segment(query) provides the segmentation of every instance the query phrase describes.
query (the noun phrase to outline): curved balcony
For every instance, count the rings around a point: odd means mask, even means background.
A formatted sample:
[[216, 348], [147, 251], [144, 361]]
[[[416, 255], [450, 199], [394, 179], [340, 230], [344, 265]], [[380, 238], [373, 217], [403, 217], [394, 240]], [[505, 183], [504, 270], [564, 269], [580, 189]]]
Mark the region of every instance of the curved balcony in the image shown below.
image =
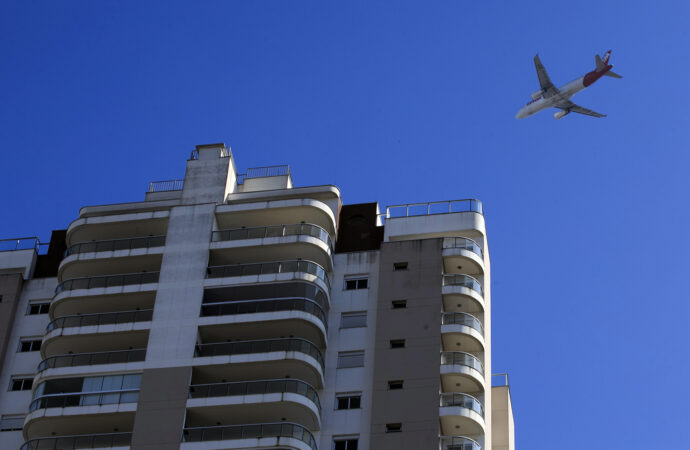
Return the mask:
[[[112, 288], [120, 288], [115, 291], [120, 293], [130, 287], [129, 291], [137, 291], [136, 287], [158, 283], [159, 272], [143, 272], [139, 273], [121, 274], [78, 278], [66, 280], [59, 284], [55, 291], [56, 296], [55, 301], [58, 300], [57, 296], [66, 291], [96, 289], [100, 288], [106, 290]], [[154, 290], [155, 286], [148, 289]]]
[[75, 244], [69, 247], [65, 252], [64, 257], [66, 258], [73, 254], [107, 252], [111, 252], [127, 250], [142, 249], [161, 247], [165, 245], [166, 235], [160, 235], [158, 236], [153, 236], [133, 238], [118, 239], [103, 241], [94, 241]]
[[296, 258], [313, 261], [332, 271], [332, 256], [333, 246], [329, 233], [320, 226], [306, 223], [233, 229], [213, 231], [211, 246], [211, 265], [217, 265], [228, 264], [236, 261], [257, 262]]
[[153, 309], [137, 310], [112, 312], [92, 314], [76, 315], [60, 317], [50, 322], [46, 328], [46, 334], [56, 329], [79, 327], [109, 325], [114, 325], [126, 323], [152, 321]]
[[485, 390], [484, 373], [483, 365], [479, 359], [473, 355], [463, 352], [450, 352], [441, 352], [441, 365], [440, 369], [442, 388], [443, 392], [454, 392], [458, 391], [473, 392], [482, 392]]
[[[326, 292], [330, 292], [330, 283], [325, 269], [319, 264], [304, 260], [291, 260], [285, 261], [217, 266], [208, 267], [207, 276], [209, 281], [204, 285], [208, 286], [220, 284], [239, 284], [284, 281], [296, 279], [303, 279], [307, 281], [314, 282]], [[227, 280], [227, 278], [236, 278], [236, 280]]]
[[211, 422], [218, 417], [223, 417], [225, 421], [232, 423], [245, 421], [258, 422], [266, 421], [270, 422], [279, 421], [284, 418], [289, 421], [303, 424], [314, 431], [320, 429], [320, 415], [321, 407], [317, 391], [309, 384], [303, 381], [294, 379], [273, 379], [255, 381], [200, 384], [190, 386], [187, 408], [196, 415], [194, 419], [198, 422]]
[[449, 237], [443, 239], [442, 249], [442, 253], [444, 264], [444, 273], [451, 274], [484, 274], [484, 260], [482, 250], [478, 243], [471, 239], [463, 237]]
[[[222, 448], [227, 449], [262, 448], [284, 447], [302, 450], [318, 450], [314, 437], [308, 429], [298, 424], [282, 422], [280, 423], [270, 423], [239, 425], [202, 427], [185, 428], [183, 432], [183, 442], [181, 449], [189, 450], [194, 449]], [[220, 447], [196, 446], [191, 443], [200, 443], [209, 441], [237, 441], [235, 442], [223, 442]]]
[[[68, 247], [76, 243], [107, 239], [127, 238], [150, 235], [154, 236], [166, 234], [170, 214], [168, 210], [149, 211], [142, 212], [132, 211], [118, 214], [111, 211], [103, 211], [106, 215], [100, 215], [88, 217], [81, 217], [73, 221], [67, 228], [66, 241]], [[89, 209], [93, 210], [103, 207], [87, 207], [81, 209], [80, 214], [89, 213]]]
[[43, 395], [36, 398], [30, 404], [29, 413], [38, 409], [76, 407], [99, 405], [127, 403], [137, 403], [140, 389], [131, 389], [129, 390], [73, 393]]
[[442, 434], [459, 431], [463, 434], [471, 435], [482, 434], [485, 432], [484, 412], [482, 403], [477, 399], [471, 395], [458, 393], [442, 393], [440, 397], [440, 408], [441, 428]]
[[480, 444], [475, 441], [469, 438], [462, 436], [440, 436], [440, 450], [483, 450]]
[[443, 346], [444, 351], [457, 351], [476, 352], [484, 350], [484, 343], [483, 328], [480, 320], [470, 314], [464, 313], [443, 313], [441, 320], [441, 330]]
[[38, 365], [37, 372], [39, 373], [49, 369], [67, 368], [69, 367], [127, 363], [144, 361], [146, 353], [146, 348], [114, 351], [87, 353], [70, 354], [54, 356], [45, 359]]
[[484, 305], [483, 290], [480, 282], [471, 276], [463, 274], [450, 274], [443, 276], [442, 287], [442, 291], [444, 311], [449, 312], [484, 312]]
[[120, 433], [96, 434], [90, 434], [63, 436], [57, 436], [32, 439], [26, 442], [21, 446], [21, 450], [37, 450], [60, 449], [69, 449], [120, 448], [128, 448], [131, 443], [132, 433], [128, 432]]

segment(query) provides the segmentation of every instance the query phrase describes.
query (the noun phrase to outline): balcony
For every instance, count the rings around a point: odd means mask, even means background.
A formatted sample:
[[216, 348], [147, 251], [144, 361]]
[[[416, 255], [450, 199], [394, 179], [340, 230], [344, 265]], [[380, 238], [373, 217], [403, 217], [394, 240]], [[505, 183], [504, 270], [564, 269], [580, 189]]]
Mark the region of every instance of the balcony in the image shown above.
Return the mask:
[[50, 322], [45, 330], [47, 334], [51, 333], [54, 329], [59, 329], [75, 327], [85, 327], [131, 323], [152, 321], [153, 309], [146, 310], [138, 310], [111, 312], [94, 314], [75, 315], [71, 316], [60, 317]]
[[406, 204], [387, 207], [381, 218], [385, 219], [384, 240], [390, 241], [419, 238], [432, 236], [436, 237], [447, 236], [454, 234], [485, 236], [485, 227], [482, 202], [475, 199], [463, 199], [446, 201]]
[[[318, 450], [315, 439], [309, 430], [298, 424], [283, 422], [279, 423], [269, 423], [205, 427], [189, 427], [184, 429], [181, 450], [206, 449], [235, 449], [258, 448], [274, 448], [278, 447], [305, 450]], [[222, 441], [215, 445], [208, 445], [212, 441]]]
[[[71, 223], [67, 230], [66, 242], [69, 247], [77, 243], [84, 243], [94, 241], [134, 238], [144, 236], [161, 236], [167, 233], [169, 214], [168, 210], [153, 211], [154, 205], [136, 204], [140, 206], [144, 206], [150, 210], [137, 213], [134, 209], [130, 212], [117, 214], [112, 212], [112, 205], [103, 207], [90, 207], [84, 208], [79, 213], [83, 216]], [[89, 215], [90, 210], [94, 215]], [[128, 205], [122, 205], [124, 209]]]
[[33, 439], [26, 442], [21, 446], [21, 450], [43, 450], [82, 449], [108, 448], [113, 449], [128, 449], [131, 443], [132, 433], [128, 432], [120, 433], [96, 434], [88, 434], [65, 436], [56, 436]]
[[479, 400], [472, 396], [467, 394], [453, 393], [442, 393], [440, 397], [440, 408], [441, 430], [442, 434], [447, 434], [459, 432], [465, 435], [475, 435], [484, 434], [485, 430], [484, 413], [482, 404]]
[[476, 279], [468, 275], [462, 274], [450, 274], [443, 276], [442, 287], [442, 294], [444, 307], [444, 311], [449, 312], [461, 312], [476, 313], [484, 311], [484, 305], [483, 290], [480, 282]]
[[155, 293], [159, 277], [159, 272], [145, 272], [139, 273], [121, 274], [71, 279], [64, 281], [57, 286], [56, 293], [51, 305], [51, 309], [56, 308], [60, 303], [69, 298], [78, 297], [85, 297], [102, 296], [120, 294], [130, 294], [150, 291]]
[[441, 321], [441, 330], [443, 346], [444, 351], [454, 351], [477, 352], [484, 351], [484, 343], [483, 328], [481, 322], [476, 317], [466, 313], [443, 313]]
[[[123, 366], [116, 368], [108, 368], [107, 371], [124, 370], [138, 370], [143, 368], [143, 364], [133, 364], [145, 361], [146, 349], [144, 348], [136, 349], [87, 353], [68, 354], [55, 356], [44, 359], [38, 366], [37, 371], [39, 375], [47, 376], [49, 373], [43, 374], [41, 372], [50, 371], [50, 375], [66, 375], [72, 372], [69, 368], [76, 367], [81, 367], [76, 373], [87, 373], [102, 372], [106, 369], [102, 368], [102, 365], [108, 365], [119, 364]], [[90, 366], [98, 366], [92, 368], [86, 369]]]
[[316, 284], [325, 292], [330, 292], [330, 283], [325, 269], [320, 265], [311, 261], [299, 260], [281, 261], [260, 263], [213, 266], [208, 268], [206, 287], [221, 285], [265, 283], [271, 283], [295, 280], [305, 280]]
[[444, 238], [442, 244], [443, 248], [442, 253], [444, 265], [444, 273], [451, 274], [474, 274], [483, 275], [484, 271], [484, 260], [482, 250], [478, 243], [471, 239], [463, 237], [453, 237], [449, 238]]
[[442, 388], [443, 392], [484, 392], [485, 388], [484, 373], [483, 365], [479, 359], [473, 355], [463, 352], [451, 352], [441, 352], [441, 365], [440, 369]]
[[296, 224], [232, 229], [213, 232], [211, 247], [211, 265], [221, 265], [231, 263], [235, 261], [256, 262], [295, 258], [313, 261], [330, 270], [332, 269], [332, 254], [333, 246], [330, 236], [327, 231], [318, 225], [303, 223]]
[[153, 308], [155, 302], [156, 284], [140, 286], [145, 290], [129, 292], [110, 293], [111, 288], [108, 289], [109, 294], [102, 294], [106, 290], [94, 289], [90, 291], [64, 291], [53, 299], [51, 303], [50, 315], [54, 318], [92, 314], [105, 314], [119, 311], [148, 310]]
[[440, 436], [440, 450], [482, 450], [482, 447], [475, 441], [469, 438], [461, 436]]

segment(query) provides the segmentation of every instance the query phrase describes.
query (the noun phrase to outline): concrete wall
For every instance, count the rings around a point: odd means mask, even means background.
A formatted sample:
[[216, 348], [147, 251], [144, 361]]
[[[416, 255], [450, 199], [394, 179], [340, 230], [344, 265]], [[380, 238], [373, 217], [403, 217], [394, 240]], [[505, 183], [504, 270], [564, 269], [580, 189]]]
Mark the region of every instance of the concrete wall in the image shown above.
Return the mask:
[[0, 361], [4, 361], [14, 322], [16, 312], [20, 297], [23, 280], [21, 272], [12, 274], [0, 274]]
[[515, 450], [514, 421], [509, 386], [496, 386], [491, 388], [492, 394], [491, 406], [492, 414], [492, 424], [491, 431], [493, 444], [491, 450]]

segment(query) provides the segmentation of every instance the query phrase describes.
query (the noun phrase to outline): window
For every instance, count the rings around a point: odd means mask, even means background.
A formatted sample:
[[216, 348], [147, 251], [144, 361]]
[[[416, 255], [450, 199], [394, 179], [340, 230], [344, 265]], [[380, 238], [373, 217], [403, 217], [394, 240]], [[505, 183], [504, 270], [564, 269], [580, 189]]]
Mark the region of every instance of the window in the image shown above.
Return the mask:
[[338, 359], [337, 368], [338, 368], [364, 367], [364, 351], [351, 351], [349, 352], [340, 352], [338, 355]]
[[403, 380], [389, 380], [388, 383], [389, 390], [396, 390], [403, 389]]
[[401, 309], [406, 308], [407, 302], [406, 300], [395, 300], [391, 302], [392, 304], [392, 308], [395, 309]]
[[341, 314], [340, 328], [349, 328], [366, 327], [366, 321], [367, 315], [366, 310], [362, 312], [345, 312]]
[[368, 289], [368, 278], [348, 278], [350, 279], [345, 279], [344, 290], [349, 290]]
[[336, 410], [355, 409], [359, 409], [361, 406], [361, 393], [345, 393], [343, 394], [336, 394], [336, 401], [335, 408]]
[[394, 263], [394, 270], [396, 271], [403, 270], [407, 270], [408, 266], [408, 262], [398, 262]]
[[386, 424], [386, 433], [402, 432], [402, 424], [400, 423], [388, 423], [390, 424]]
[[10, 383], [10, 391], [19, 391], [30, 390], [32, 387], [33, 378], [13, 378]]
[[334, 442], [333, 449], [336, 450], [357, 450], [358, 446], [358, 438], [334, 438]]
[[27, 314], [27, 315], [31, 315], [46, 314], [49, 312], [49, 307], [50, 303], [48, 302], [43, 302], [41, 303], [30, 303], [28, 307]]
[[390, 340], [390, 348], [393, 349], [400, 348], [404, 348], [405, 346], [405, 340], [403, 339], [396, 339], [394, 340]]
[[41, 346], [41, 339], [28, 339], [26, 340], [20, 340], [19, 346], [17, 352], [28, 352], [39, 351]]
[[9, 415], [2, 415], [0, 418], [0, 432], [7, 431], [22, 431], [23, 427], [25, 416]]

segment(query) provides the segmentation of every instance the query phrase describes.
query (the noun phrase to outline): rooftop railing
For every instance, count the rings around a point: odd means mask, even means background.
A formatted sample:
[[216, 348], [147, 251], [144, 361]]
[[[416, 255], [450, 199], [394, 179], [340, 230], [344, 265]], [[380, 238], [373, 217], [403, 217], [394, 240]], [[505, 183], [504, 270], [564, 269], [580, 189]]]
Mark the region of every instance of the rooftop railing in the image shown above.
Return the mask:
[[458, 312], [454, 312], [450, 313], [442, 313], [442, 325], [461, 325], [469, 327], [474, 329], [483, 335], [483, 330], [482, 325], [480, 320], [470, 314]]
[[483, 253], [481, 248], [478, 243], [471, 239], [462, 237], [448, 237], [443, 239], [443, 249], [452, 248], [459, 248], [468, 250], [474, 253], [483, 258]]
[[123, 274], [77, 278], [67, 280], [58, 285], [55, 291], [56, 295], [63, 291], [80, 289], [103, 288], [118, 286], [132, 285], [139, 284], [158, 283], [159, 272], [140, 272], [142, 273]]
[[469, 438], [461, 436], [441, 436], [440, 439], [441, 446], [441, 450], [483, 450], [479, 443]]
[[190, 386], [189, 394], [189, 398], [200, 398], [230, 396], [251, 395], [277, 393], [294, 393], [306, 397], [316, 404], [319, 410], [321, 409], [319, 397], [316, 390], [309, 384], [300, 380], [292, 379], [273, 379], [271, 380], [265, 380], [242, 382], [237, 382], [206, 384], [199, 384]]
[[40, 243], [39, 239], [36, 237], [26, 237], [24, 238], [20, 238], [6, 239], [0, 240], [0, 252], [8, 251], [27, 250], [31, 250], [33, 249], [38, 251]]
[[248, 179], [290, 175], [289, 165], [278, 165], [274, 166], [268, 166], [251, 168], [247, 169], [246, 174], [237, 174], [237, 184], [239, 185], [243, 184]]
[[33, 439], [26, 442], [21, 446], [20, 450], [57, 450], [80, 449], [127, 447], [131, 444], [132, 432], [123, 432], [121, 433], [97, 434], [57, 436]]
[[287, 352], [292, 351], [306, 354], [316, 359], [323, 369], [324, 363], [322, 354], [316, 345], [306, 340], [297, 338], [281, 338], [279, 339], [253, 340], [247, 341], [223, 342], [200, 344], [196, 345], [195, 352], [195, 357], [207, 357], [212, 356], [276, 352], [283, 351]]
[[313, 450], [317, 450], [317, 444], [312, 434], [304, 427], [300, 425], [292, 423], [283, 422], [281, 423], [272, 423], [237, 425], [185, 428], [183, 432], [183, 442], [215, 441], [226, 440], [250, 439], [265, 438], [290, 438], [297, 439], [305, 443]]
[[83, 366], [121, 363], [145, 361], [146, 349], [132, 349], [130, 350], [71, 354], [53, 356], [45, 359], [38, 365], [37, 372], [41, 372], [47, 369], [52, 368]]
[[483, 406], [480, 401], [471, 395], [460, 393], [442, 393], [440, 396], [440, 407], [463, 407], [474, 411], [483, 417], [484, 415]]
[[153, 310], [149, 309], [147, 310], [137, 310], [113, 312], [78, 315], [65, 316], [57, 318], [49, 323], [46, 329], [46, 333], [58, 328], [106, 325], [147, 321], [152, 321]]
[[73, 245], [66, 250], [64, 256], [66, 257], [72, 254], [100, 252], [109, 251], [128, 250], [144, 248], [148, 248], [161, 247], [165, 245], [166, 236], [150, 236], [146, 237], [132, 238], [81, 243]]
[[207, 267], [207, 278], [237, 277], [244, 276], [285, 273], [300, 272], [307, 273], [315, 276], [323, 281], [330, 290], [330, 284], [325, 269], [317, 263], [305, 260], [292, 260], [288, 261], [284, 261], [257, 263], [216, 266]]
[[280, 225], [273, 226], [231, 229], [212, 232], [212, 242], [252, 239], [258, 239], [301, 235], [314, 237], [326, 243], [329, 248], [333, 249], [330, 235], [324, 229], [317, 225], [302, 223], [298, 224]]
[[327, 329], [327, 318], [325, 313], [321, 307], [315, 301], [305, 298], [275, 298], [273, 299], [246, 300], [215, 302], [211, 303], [203, 303], [201, 307], [201, 317], [214, 316], [231, 315], [248, 314], [268, 312], [291, 311], [303, 311], [318, 317]]
[[99, 392], [66, 393], [44, 395], [37, 398], [31, 402], [29, 411], [32, 412], [38, 409], [86, 406], [127, 403], [134, 403], [138, 401], [139, 393], [138, 389], [132, 390], [105, 391]]
[[159, 192], [174, 191], [178, 191], [183, 189], [184, 181], [183, 179], [179, 179], [175, 180], [155, 181], [149, 183], [148, 193]]
[[462, 286], [466, 287], [475, 291], [481, 295], [483, 295], [482, 287], [480, 282], [474, 278], [468, 275], [462, 274], [448, 274], [443, 276], [442, 286]]
[[468, 353], [462, 352], [441, 352], [441, 365], [461, 365], [472, 368], [476, 370], [483, 375], [484, 371], [483, 366], [480, 360], [476, 357]]
[[481, 201], [474, 199], [464, 199], [460, 200], [454, 200], [434, 202], [417, 203], [389, 206], [386, 207], [386, 212], [384, 216], [386, 219], [402, 217], [406, 217], [430, 215], [456, 213], [471, 212], [483, 214], [483, 207]]

